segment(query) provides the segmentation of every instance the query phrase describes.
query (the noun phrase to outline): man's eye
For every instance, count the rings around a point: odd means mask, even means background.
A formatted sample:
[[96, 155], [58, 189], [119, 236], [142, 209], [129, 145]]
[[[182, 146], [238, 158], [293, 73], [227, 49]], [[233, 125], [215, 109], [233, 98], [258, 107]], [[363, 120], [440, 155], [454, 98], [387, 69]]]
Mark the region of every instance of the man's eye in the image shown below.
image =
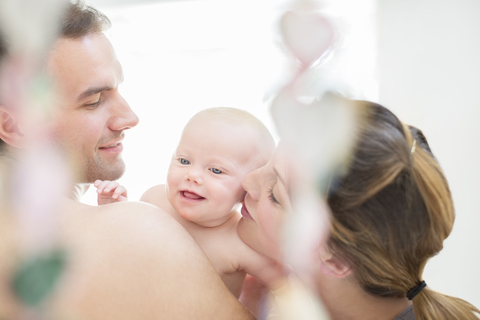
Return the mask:
[[186, 159], [183, 158], [179, 159], [179, 160], [182, 165], [187, 165], [191, 163]]
[[101, 104], [101, 100], [99, 100], [93, 103], [87, 104], [84, 105], [87, 107], [93, 108], [97, 107]]
[[220, 174], [223, 172], [221, 170], [214, 168], [212, 168], [209, 170], [215, 174]]

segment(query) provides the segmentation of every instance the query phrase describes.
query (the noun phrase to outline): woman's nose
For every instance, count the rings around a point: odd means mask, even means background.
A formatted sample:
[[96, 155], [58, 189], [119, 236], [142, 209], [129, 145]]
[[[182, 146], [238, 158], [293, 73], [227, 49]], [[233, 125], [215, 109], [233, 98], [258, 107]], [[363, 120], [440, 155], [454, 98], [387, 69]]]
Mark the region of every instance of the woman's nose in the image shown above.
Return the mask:
[[115, 101], [113, 107], [112, 115], [112, 119], [109, 126], [112, 131], [121, 131], [129, 129], [135, 127], [139, 123], [139, 119], [137, 115], [133, 112], [126, 100], [120, 95], [117, 91], [115, 94]]
[[260, 194], [257, 185], [258, 187], [258, 180], [259, 176], [258, 174], [260, 169], [257, 169], [252, 172], [245, 177], [242, 183], [242, 185], [243, 189], [247, 192], [252, 200], [256, 201], [260, 200], [259, 199]]

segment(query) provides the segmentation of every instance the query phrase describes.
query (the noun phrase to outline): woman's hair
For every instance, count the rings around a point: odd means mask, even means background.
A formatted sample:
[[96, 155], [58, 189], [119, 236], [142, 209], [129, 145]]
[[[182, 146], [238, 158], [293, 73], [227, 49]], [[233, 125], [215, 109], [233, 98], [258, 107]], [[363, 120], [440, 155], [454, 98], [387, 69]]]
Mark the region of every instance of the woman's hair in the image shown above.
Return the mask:
[[[426, 262], [443, 248], [443, 241], [451, 232], [455, 216], [451, 194], [445, 176], [433, 155], [425, 137], [419, 129], [402, 124], [394, 114], [384, 107], [374, 103], [363, 101], [355, 101], [359, 108], [364, 108], [366, 119], [359, 131], [358, 142], [347, 174], [340, 178], [328, 195], [328, 201], [333, 215], [331, 233], [329, 244], [330, 250], [352, 267], [356, 279], [365, 291], [375, 296], [386, 297], [405, 297], [407, 292], [421, 283]], [[412, 301], [417, 319], [479, 319], [473, 314], [480, 311], [464, 300], [447, 296], [431, 290], [427, 286]]]

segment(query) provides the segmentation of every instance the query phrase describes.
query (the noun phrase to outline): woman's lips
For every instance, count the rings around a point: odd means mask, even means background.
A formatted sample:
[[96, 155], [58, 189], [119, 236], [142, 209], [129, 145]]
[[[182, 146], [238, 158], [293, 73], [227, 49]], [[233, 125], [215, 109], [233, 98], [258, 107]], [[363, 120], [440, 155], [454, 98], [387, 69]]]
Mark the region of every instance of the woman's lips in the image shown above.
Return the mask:
[[242, 216], [253, 221], [254, 221], [254, 220], [248, 211], [245, 205], [245, 203], [242, 203], [242, 207], [241, 212]]

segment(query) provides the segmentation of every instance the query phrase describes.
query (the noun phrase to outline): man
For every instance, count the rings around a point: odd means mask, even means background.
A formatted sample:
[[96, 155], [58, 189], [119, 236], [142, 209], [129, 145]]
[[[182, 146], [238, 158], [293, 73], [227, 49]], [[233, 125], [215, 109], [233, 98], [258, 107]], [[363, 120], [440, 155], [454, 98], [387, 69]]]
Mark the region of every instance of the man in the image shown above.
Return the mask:
[[[62, 281], [47, 305], [49, 318], [72, 319], [253, 319], [252, 315], [231, 295], [202, 251], [186, 231], [168, 215], [156, 207], [138, 202], [123, 202], [97, 207], [89, 206], [72, 199], [65, 199], [61, 212], [61, 245], [67, 249], [69, 263]], [[71, 4], [63, 24], [62, 35], [56, 40], [47, 60], [47, 69], [58, 90], [58, 104], [48, 128], [56, 143], [70, 158], [76, 183], [90, 183], [97, 179], [113, 180], [120, 177], [125, 169], [121, 156], [124, 131], [136, 125], [139, 120], [117, 90], [123, 79], [121, 66], [110, 43], [103, 33], [109, 19], [93, 9], [79, 4]], [[16, 265], [8, 254], [15, 251], [14, 223], [0, 213], [3, 230], [0, 235], [0, 254], [3, 258], [0, 270], [0, 318], [19, 318], [18, 304], [6, 285]], [[0, 106], [0, 138], [3, 142], [4, 153], [8, 153], [28, 138], [22, 130], [21, 118], [7, 106]], [[0, 159], [0, 164], [5, 171], [6, 162]]]
[[[57, 88], [59, 95], [59, 108], [57, 109], [50, 129], [63, 150], [68, 150], [70, 158], [76, 171], [76, 181], [82, 183], [93, 183], [96, 179], [105, 180], [116, 180], [121, 177], [125, 169], [125, 165], [122, 158], [124, 131], [137, 125], [139, 120], [117, 89], [123, 80], [123, 71], [110, 42], [103, 33], [104, 29], [109, 26], [109, 21], [105, 16], [92, 8], [83, 10], [79, 7], [72, 7], [62, 30], [62, 35], [56, 42], [48, 60], [47, 69]], [[83, 23], [82, 18], [89, 21], [89, 24]]]

